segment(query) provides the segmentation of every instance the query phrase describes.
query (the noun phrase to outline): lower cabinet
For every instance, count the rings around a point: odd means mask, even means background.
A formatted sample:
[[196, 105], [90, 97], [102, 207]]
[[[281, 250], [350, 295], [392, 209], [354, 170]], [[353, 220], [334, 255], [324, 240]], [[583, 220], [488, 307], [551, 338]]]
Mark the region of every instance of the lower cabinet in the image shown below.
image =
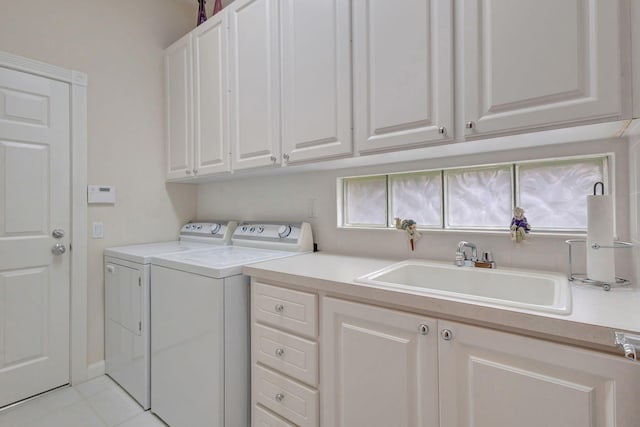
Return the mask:
[[322, 406], [321, 417], [323, 426], [340, 427], [366, 426], [371, 427], [407, 427], [412, 426], [429, 427], [438, 425], [437, 330], [436, 321], [429, 318], [332, 298], [324, 298], [322, 304], [322, 341], [321, 362]]
[[252, 287], [253, 426], [388, 427], [640, 427], [640, 364], [618, 356], [498, 331], [325, 296], [322, 291], [306, 292], [261, 283], [254, 280]]
[[439, 349], [439, 394], [441, 427], [486, 427], [507, 426], [530, 427], [627, 427], [640, 426], [640, 406], [637, 401], [640, 394], [640, 365], [623, 358], [564, 345], [447, 321], [439, 321], [440, 336]]
[[317, 338], [318, 298], [316, 294], [264, 284], [254, 280], [251, 287], [252, 323], [252, 421], [253, 427], [264, 426], [276, 427], [285, 426], [319, 427], [318, 350]]

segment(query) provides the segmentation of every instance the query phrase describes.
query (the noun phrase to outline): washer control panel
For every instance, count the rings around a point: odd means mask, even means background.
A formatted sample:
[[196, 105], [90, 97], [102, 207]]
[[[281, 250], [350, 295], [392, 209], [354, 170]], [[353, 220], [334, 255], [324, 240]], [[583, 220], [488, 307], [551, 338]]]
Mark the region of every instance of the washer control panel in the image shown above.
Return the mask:
[[[233, 234], [232, 239], [234, 245], [252, 246], [279, 249], [299, 251], [310, 251], [313, 247], [310, 224], [306, 223], [246, 222], [243, 222], [238, 226]], [[311, 246], [309, 248], [309, 242], [311, 242]]]

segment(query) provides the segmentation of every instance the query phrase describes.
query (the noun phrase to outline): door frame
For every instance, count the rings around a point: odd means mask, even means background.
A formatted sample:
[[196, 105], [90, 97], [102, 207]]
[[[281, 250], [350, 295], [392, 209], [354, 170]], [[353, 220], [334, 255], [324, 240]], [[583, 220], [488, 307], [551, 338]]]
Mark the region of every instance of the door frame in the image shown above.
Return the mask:
[[87, 341], [87, 235], [87, 92], [88, 77], [85, 73], [66, 69], [34, 60], [0, 51], [0, 66], [11, 69], [63, 82], [68, 83], [70, 92], [70, 149], [71, 179], [70, 186], [71, 198], [70, 263], [70, 376], [69, 380], [72, 385], [88, 380]]

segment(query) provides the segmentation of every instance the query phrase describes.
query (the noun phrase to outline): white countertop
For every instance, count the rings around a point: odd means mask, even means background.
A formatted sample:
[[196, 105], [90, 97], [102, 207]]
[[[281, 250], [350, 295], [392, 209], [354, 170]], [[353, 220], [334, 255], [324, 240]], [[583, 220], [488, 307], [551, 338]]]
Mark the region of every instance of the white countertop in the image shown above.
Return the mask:
[[427, 291], [410, 291], [379, 287], [355, 282], [356, 278], [380, 269], [397, 262], [398, 260], [366, 258], [329, 254], [320, 252], [253, 264], [245, 267], [244, 273], [260, 280], [318, 292], [323, 294], [358, 300], [419, 313], [442, 319], [454, 320], [537, 337], [609, 351], [618, 352], [614, 344], [614, 331], [624, 331], [640, 334], [640, 293], [632, 289], [616, 289], [606, 292], [599, 288], [572, 283], [572, 311], [568, 316], [472, 302], [467, 300], [430, 295]]

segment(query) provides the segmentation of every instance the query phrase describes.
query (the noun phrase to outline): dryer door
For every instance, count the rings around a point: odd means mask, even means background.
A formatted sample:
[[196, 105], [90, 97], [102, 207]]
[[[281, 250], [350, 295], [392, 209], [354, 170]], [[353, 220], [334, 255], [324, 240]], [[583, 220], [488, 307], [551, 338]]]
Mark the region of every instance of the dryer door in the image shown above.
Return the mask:
[[111, 321], [115, 322], [136, 335], [141, 335], [142, 325], [142, 278], [140, 270], [112, 262], [105, 262], [105, 294], [107, 315]]

